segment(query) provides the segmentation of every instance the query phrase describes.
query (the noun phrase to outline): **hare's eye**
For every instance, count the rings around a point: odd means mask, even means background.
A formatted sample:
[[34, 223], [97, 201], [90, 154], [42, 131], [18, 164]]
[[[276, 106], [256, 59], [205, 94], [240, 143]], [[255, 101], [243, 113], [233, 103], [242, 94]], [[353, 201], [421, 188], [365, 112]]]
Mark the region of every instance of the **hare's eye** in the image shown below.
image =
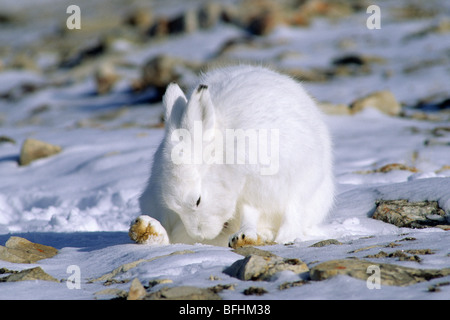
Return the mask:
[[200, 195], [197, 201], [196, 204], [197, 208], [198, 207], [201, 201], [201, 196]]

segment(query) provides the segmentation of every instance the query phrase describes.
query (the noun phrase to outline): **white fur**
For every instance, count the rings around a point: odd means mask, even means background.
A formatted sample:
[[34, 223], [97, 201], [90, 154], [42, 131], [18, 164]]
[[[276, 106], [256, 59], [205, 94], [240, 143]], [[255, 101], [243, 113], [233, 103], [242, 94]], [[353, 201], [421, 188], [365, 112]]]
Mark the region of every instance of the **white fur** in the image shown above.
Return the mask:
[[[150, 177], [140, 200], [141, 213], [157, 219], [167, 231], [171, 243], [202, 243], [227, 246], [230, 236], [245, 234], [248, 239], [259, 236], [262, 240], [280, 243], [290, 242], [314, 233], [315, 227], [323, 221], [332, 206], [334, 197], [334, 185], [332, 171], [332, 148], [329, 133], [315, 104], [299, 83], [288, 77], [262, 67], [241, 66], [218, 69], [204, 74], [188, 100], [178, 86], [173, 83], [168, 86], [164, 99], [166, 111], [166, 128], [165, 136], [155, 154]], [[204, 164], [174, 164], [172, 151], [178, 142], [172, 140], [173, 130], [184, 129], [193, 134], [194, 121], [201, 121], [203, 133], [210, 129], [203, 142], [195, 141], [205, 148], [211, 140], [220, 135], [225, 136], [225, 129], [275, 129], [279, 131], [278, 160], [277, 171], [273, 174], [261, 174], [262, 164]], [[201, 203], [195, 206], [201, 195]], [[224, 158], [228, 152], [224, 149]]]

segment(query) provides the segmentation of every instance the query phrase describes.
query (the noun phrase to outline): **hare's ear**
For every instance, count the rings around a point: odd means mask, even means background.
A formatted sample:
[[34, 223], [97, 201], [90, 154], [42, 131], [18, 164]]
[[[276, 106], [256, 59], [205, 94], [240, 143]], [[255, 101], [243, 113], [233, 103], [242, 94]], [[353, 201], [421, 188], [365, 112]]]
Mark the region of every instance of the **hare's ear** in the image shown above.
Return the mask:
[[210, 95], [209, 90], [207, 85], [201, 84], [196, 88], [192, 94], [188, 104], [186, 110], [183, 120], [183, 124], [188, 128], [193, 128], [195, 121], [201, 122], [202, 126], [203, 133], [207, 135], [212, 133], [215, 126], [215, 110]]
[[165, 111], [164, 119], [167, 125], [172, 125], [170, 126], [178, 127], [181, 120], [181, 115], [182, 115], [187, 104], [187, 100], [183, 92], [179, 86], [174, 82], [173, 82], [168, 85], [163, 100]]

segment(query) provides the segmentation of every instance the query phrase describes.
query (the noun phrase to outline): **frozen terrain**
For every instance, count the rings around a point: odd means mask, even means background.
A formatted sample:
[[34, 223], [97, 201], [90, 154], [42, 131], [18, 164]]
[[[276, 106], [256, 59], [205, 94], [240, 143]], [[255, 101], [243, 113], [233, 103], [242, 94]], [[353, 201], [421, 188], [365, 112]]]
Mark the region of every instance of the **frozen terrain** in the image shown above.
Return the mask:
[[[301, 70], [320, 71], [322, 76], [333, 67], [333, 59], [350, 55], [373, 58], [366, 69], [355, 68], [343, 74], [336, 72], [321, 81], [304, 81], [305, 86], [317, 101], [348, 105], [356, 99], [377, 90], [390, 90], [403, 106], [402, 115], [390, 116], [371, 108], [352, 114], [331, 114], [326, 117], [333, 136], [337, 185], [336, 205], [323, 228], [324, 237], [286, 245], [277, 245], [260, 248], [287, 258], [299, 258], [310, 266], [328, 260], [373, 255], [382, 250], [430, 249], [434, 254], [421, 256], [421, 261], [401, 261], [387, 257], [372, 260], [423, 269], [450, 268], [450, 232], [437, 228], [418, 229], [400, 228], [371, 218], [377, 199], [435, 200], [450, 215], [450, 115], [448, 102], [450, 77], [450, 5], [445, 1], [413, 2], [423, 14], [416, 17], [405, 1], [394, 2], [379, 1], [382, 17], [381, 30], [369, 30], [366, 25], [367, 14], [364, 9], [350, 13], [344, 18], [316, 17], [307, 27], [279, 24], [268, 33], [248, 40], [245, 29], [232, 24], [219, 22], [214, 27], [148, 40], [113, 32], [121, 22], [128, 7], [118, 2], [99, 1], [98, 8], [87, 1], [80, 1], [83, 23], [81, 31], [65, 31], [67, 36], [60, 46], [53, 36], [65, 28], [67, 1], [40, 3], [49, 9], [44, 17], [33, 15], [34, 1], [4, 1], [5, 18], [0, 19], [0, 135], [11, 139], [0, 143], [0, 246], [12, 235], [57, 248], [59, 252], [55, 257], [30, 265], [0, 261], [0, 268], [23, 270], [36, 265], [62, 282], [32, 281], [0, 283], [0, 299], [111, 299], [121, 290], [128, 291], [131, 279], [137, 278], [145, 285], [156, 279], [170, 279], [172, 283], [155, 285], [152, 291], [168, 286], [188, 286], [209, 287], [219, 284], [236, 284], [235, 289], [221, 291], [220, 297], [227, 299], [450, 299], [450, 285], [442, 285], [437, 292], [431, 292], [430, 286], [450, 281], [449, 276], [405, 287], [383, 286], [379, 290], [367, 288], [366, 282], [345, 275], [322, 281], [310, 281], [302, 286], [279, 290], [280, 283], [299, 280], [299, 276], [286, 272], [271, 281], [256, 282], [242, 281], [224, 274], [223, 270], [242, 257], [228, 248], [180, 244], [152, 247], [131, 243], [127, 234], [130, 221], [140, 214], [137, 200], [146, 182], [153, 154], [163, 135], [160, 120], [163, 107], [152, 88], [136, 92], [131, 89], [133, 81], [140, 77], [140, 68], [154, 56], [164, 54], [183, 60], [184, 65], [179, 67], [184, 83], [189, 84], [199, 71], [185, 65], [189, 62], [201, 66], [213, 63], [248, 61], [272, 66], [284, 71]], [[61, 146], [64, 151], [54, 156], [37, 160], [26, 166], [19, 166], [18, 161], [22, 142], [30, 137]], [[109, 33], [111, 39], [105, 52], [85, 58], [76, 67], [62, 68], [59, 49], [66, 45], [69, 58], [97, 36]], [[96, 94], [95, 72], [104, 60], [115, 65], [119, 79], [107, 94]], [[140, 259], [151, 259], [115, 277], [116, 281], [107, 288], [102, 281], [90, 282], [122, 265]], [[186, 9], [175, 1], [163, 2], [153, 1], [154, 14], [175, 14]], [[81, 289], [69, 289], [65, 281], [71, 274], [66, 269], [71, 265], [79, 266], [81, 273]], [[396, 163], [418, 169], [375, 172], [379, 167]], [[250, 286], [264, 287], [268, 292], [260, 297], [241, 293]], [[326, 239], [337, 239], [343, 244], [310, 248], [313, 243]], [[401, 245], [393, 249], [384, 248], [394, 241]], [[168, 255], [181, 250], [191, 250], [184, 254]], [[144, 2], [134, 1], [135, 6], [147, 7]], [[397, 242], [406, 237], [416, 238], [412, 241]], [[224, 43], [234, 43], [223, 50]]]

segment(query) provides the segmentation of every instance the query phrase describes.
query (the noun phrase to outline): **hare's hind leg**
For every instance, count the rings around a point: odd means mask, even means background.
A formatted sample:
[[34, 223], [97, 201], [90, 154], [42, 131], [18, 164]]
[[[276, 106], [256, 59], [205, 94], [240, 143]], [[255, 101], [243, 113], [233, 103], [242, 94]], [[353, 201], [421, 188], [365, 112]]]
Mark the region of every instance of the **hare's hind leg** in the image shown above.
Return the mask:
[[305, 213], [306, 209], [304, 205], [301, 205], [295, 202], [292, 202], [287, 205], [283, 216], [281, 222], [278, 232], [275, 238], [275, 242], [282, 244], [292, 242], [296, 239], [300, 237], [302, 232], [301, 219], [301, 215]]

